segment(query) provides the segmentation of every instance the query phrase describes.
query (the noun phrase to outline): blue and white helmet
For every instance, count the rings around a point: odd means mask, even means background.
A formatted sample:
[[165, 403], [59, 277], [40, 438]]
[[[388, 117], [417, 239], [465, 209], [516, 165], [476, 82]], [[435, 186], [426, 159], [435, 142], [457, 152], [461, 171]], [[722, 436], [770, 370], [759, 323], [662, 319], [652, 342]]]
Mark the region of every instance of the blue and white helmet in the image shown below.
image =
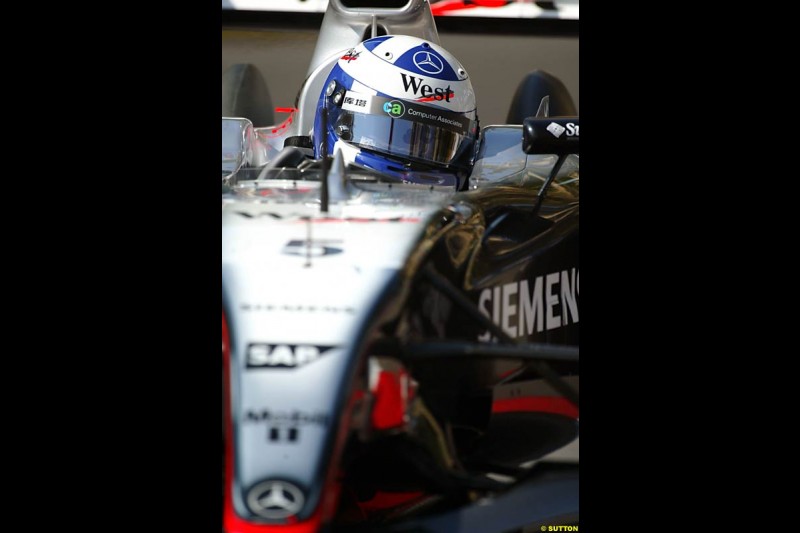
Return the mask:
[[[401, 177], [405, 180], [458, 186], [473, 164], [478, 128], [475, 95], [467, 72], [456, 58], [437, 44], [416, 37], [400, 35], [387, 35], [370, 39], [347, 51], [332, 68], [320, 97], [313, 133], [315, 157], [322, 157], [323, 138], [327, 137], [327, 149], [330, 156], [336, 142], [340, 140], [359, 148], [354, 163]], [[322, 108], [327, 108], [327, 125], [323, 129]]]

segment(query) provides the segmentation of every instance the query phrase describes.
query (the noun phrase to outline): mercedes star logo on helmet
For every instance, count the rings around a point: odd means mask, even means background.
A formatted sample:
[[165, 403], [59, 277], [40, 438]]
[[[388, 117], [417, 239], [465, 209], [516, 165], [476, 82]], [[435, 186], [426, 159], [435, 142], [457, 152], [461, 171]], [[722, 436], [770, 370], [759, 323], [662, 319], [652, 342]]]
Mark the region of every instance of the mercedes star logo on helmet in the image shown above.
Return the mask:
[[437, 74], [443, 71], [444, 66], [441, 59], [427, 51], [420, 51], [414, 54], [413, 59], [414, 64], [422, 71], [429, 74]]
[[287, 518], [298, 513], [302, 508], [304, 501], [303, 495], [299, 488], [288, 482], [275, 480], [260, 483], [251, 488], [247, 497], [247, 504], [252, 512], [264, 518], [273, 519]]

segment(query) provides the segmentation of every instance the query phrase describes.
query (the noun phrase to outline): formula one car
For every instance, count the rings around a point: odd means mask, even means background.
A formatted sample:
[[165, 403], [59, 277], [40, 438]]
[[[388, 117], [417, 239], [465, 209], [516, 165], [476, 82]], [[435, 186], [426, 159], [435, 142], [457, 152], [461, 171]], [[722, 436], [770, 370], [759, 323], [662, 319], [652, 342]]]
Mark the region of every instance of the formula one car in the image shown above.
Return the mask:
[[[411, 0], [402, 9], [355, 8], [330, 0], [307, 77], [287, 120], [278, 125], [256, 127], [232, 107], [222, 117], [222, 339], [225, 419], [224, 526], [225, 532], [399, 531], [498, 532], [578, 524], [579, 121], [566, 88], [550, 75], [534, 71], [520, 86], [510, 110], [527, 115], [519, 124], [479, 126], [466, 69], [440, 47], [428, 0]], [[230, 92], [246, 94], [242, 67], [238, 86], [223, 78]]]

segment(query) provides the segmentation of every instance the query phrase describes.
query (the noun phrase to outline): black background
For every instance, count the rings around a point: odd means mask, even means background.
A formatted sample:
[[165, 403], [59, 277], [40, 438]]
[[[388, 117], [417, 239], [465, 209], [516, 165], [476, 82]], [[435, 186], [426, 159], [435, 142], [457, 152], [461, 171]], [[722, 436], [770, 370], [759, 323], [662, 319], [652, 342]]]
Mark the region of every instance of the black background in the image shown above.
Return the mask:
[[17, 33], [7, 47], [6, 154], [5, 289], [7, 315], [5, 453], [8, 520], [32, 529], [70, 528], [103, 531], [220, 531], [222, 486], [220, 319], [219, 122], [221, 41], [219, 3], [168, 2], [152, 4], [53, 5], [26, 12], [15, 9], [8, 20]]

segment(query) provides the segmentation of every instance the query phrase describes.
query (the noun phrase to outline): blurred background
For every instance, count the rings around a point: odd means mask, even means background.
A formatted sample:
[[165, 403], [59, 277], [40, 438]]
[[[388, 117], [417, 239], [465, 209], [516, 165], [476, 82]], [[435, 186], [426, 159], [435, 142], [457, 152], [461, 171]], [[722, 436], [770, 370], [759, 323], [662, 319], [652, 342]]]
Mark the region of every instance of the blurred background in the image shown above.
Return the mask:
[[[482, 125], [505, 123], [512, 97], [525, 75], [536, 69], [544, 70], [558, 77], [566, 85], [579, 111], [579, 53], [578, 20], [574, 19], [514, 17], [515, 12], [506, 12], [506, 16], [488, 17], [487, 13], [502, 14], [500, 9], [480, 8], [476, 15], [476, 9], [449, 12], [436, 18], [441, 45], [459, 59], [469, 73], [476, 95], [479, 116]], [[223, 7], [222, 48], [222, 72], [235, 63], [251, 63], [259, 69], [265, 79], [274, 107], [293, 107], [299, 89], [304, 80], [315, 45], [322, 14], [313, 12], [295, 13], [243, 10]], [[534, 2], [529, 0], [515, 7], [535, 9]], [[309, 3], [297, 3], [307, 9], [314, 6]], [[291, 2], [284, 0], [283, 6], [291, 7]], [[461, 16], [468, 11], [470, 16]]]

